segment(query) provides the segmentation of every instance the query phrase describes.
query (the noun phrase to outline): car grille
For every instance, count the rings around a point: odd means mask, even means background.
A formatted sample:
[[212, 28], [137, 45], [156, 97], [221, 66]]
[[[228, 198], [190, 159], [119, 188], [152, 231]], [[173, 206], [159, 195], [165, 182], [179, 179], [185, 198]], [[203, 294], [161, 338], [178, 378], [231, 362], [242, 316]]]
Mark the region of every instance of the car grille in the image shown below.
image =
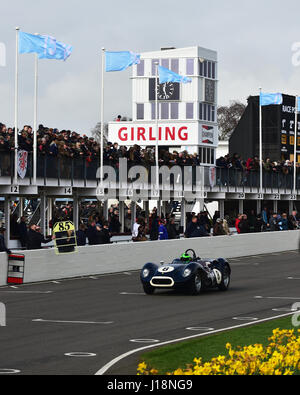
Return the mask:
[[151, 284], [152, 286], [161, 287], [172, 287], [174, 284], [174, 282], [172, 278], [166, 277], [154, 277], [153, 279], [152, 277]]

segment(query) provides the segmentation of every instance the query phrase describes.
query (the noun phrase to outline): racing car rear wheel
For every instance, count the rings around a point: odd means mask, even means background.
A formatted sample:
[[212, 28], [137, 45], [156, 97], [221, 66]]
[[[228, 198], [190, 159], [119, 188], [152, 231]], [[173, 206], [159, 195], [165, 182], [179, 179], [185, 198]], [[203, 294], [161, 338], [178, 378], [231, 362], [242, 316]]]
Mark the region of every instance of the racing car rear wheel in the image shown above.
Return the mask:
[[224, 267], [222, 274], [222, 280], [220, 284], [218, 286], [219, 290], [223, 291], [227, 291], [229, 287], [230, 283], [230, 271], [228, 267], [226, 267], [228, 266]]
[[147, 295], [153, 295], [155, 291], [155, 288], [150, 285], [143, 285], [144, 291]]
[[202, 280], [200, 272], [197, 272], [194, 276], [192, 280], [190, 285], [190, 289], [189, 289], [191, 294], [194, 295], [198, 295], [201, 293], [202, 289]]

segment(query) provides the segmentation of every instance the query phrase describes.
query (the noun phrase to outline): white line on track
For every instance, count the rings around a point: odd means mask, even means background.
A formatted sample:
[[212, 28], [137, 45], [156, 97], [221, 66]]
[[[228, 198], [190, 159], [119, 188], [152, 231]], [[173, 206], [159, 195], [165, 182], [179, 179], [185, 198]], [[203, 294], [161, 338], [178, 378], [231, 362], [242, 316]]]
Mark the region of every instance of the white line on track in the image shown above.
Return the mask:
[[91, 357], [95, 357], [98, 355], [93, 353], [79, 352], [72, 352], [70, 353], [66, 353], [63, 355], [70, 357], [84, 358]]
[[253, 297], [256, 299], [265, 299], [282, 300], [300, 300], [300, 297], [270, 297], [258, 296]]
[[[42, 281], [30, 283], [26, 283], [21, 286], [18, 287], [14, 286], [7, 286], [9, 285], [0, 286], [0, 290], [3, 289], [10, 288], [14, 288], [18, 289], [25, 286], [33, 286], [53, 283], [53, 280], [49, 280], [47, 281]], [[85, 280], [89, 279], [89, 275], [85, 276], [72, 278], [65, 278], [60, 280], [60, 282], [64, 283], [69, 282]], [[120, 272], [116, 273], [108, 273], [96, 275], [98, 279], [105, 277], [124, 276], [124, 272]], [[135, 274], [140, 272], [140, 270], [134, 270], [129, 273]]]
[[90, 324], [107, 325], [115, 323], [112, 321], [102, 322], [84, 321], [71, 321], [53, 320], [35, 319], [31, 321], [33, 322], [46, 323], [55, 323], [72, 324]]
[[158, 343], [161, 341], [154, 339], [133, 339], [131, 340], [130, 341], [130, 342], [135, 343]]
[[261, 323], [274, 320], [280, 318], [287, 317], [295, 313], [288, 312], [290, 313], [282, 314], [277, 316], [271, 317], [265, 319], [261, 319], [255, 322], [250, 322], [216, 330], [182, 338], [172, 340], [160, 343], [150, 345], [146, 346], [130, 351], [119, 356], [114, 359], [101, 368], [95, 375], [103, 375], [111, 368], [119, 362], [124, 359], [134, 354], [153, 348], [155, 348], [184, 341], [202, 337], [216, 333], [218, 333], [244, 327], [251, 326], [255, 324]]
[[191, 331], [206, 332], [210, 332], [215, 330], [214, 328], [202, 327], [189, 327], [185, 329]]
[[294, 277], [288, 277], [287, 280], [300, 280], [300, 278]]
[[0, 293], [15, 294], [50, 294], [54, 292], [52, 291], [20, 291], [22, 290], [15, 291], [11, 290], [13, 291], [8, 291], [0, 290]]
[[252, 317], [233, 317], [233, 320], [240, 321], [258, 321], [258, 318]]
[[135, 295], [142, 296], [140, 295], [145, 296], [147, 295], [143, 293], [135, 293], [125, 292], [121, 292], [120, 295]]
[[4, 375], [17, 374], [21, 372], [20, 370], [14, 369], [0, 369], [0, 375]]

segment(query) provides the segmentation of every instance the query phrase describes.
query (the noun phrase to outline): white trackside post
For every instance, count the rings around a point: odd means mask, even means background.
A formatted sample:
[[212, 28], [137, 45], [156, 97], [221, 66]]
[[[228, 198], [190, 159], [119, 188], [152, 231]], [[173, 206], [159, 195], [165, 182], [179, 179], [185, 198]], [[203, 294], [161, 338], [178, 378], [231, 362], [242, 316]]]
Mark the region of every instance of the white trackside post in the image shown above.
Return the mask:
[[262, 109], [261, 102], [260, 97], [261, 99], [262, 88], [260, 88], [259, 103], [259, 147], [260, 155], [259, 153], [260, 159], [260, 193], [263, 193], [263, 145], [262, 126]]
[[294, 186], [293, 190], [295, 195], [296, 195], [297, 187], [297, 149], [298, 131], [298, 96], [296, 96], [295, 107], [295, 132], [294, 141]]
[[105, 48], [102, 48], [102, 75], [101, 80], [102, 78], [101, 97], [101, 123], [100, 152], [100, 169], [101, 187], [103, 187], [104, 169], [104, 118], [104, 85], [105, 65]]
[[19, 34], [20, 28], [16, 26], [16, 53], [15, 74], [15, 118], [14, 122], [15, 126], [15, 131], [14, 135], [15, 137], [15, 146], [14, 144], [15, 151], [14, 160], [15, 160], [15, 164], [14, 181], [16, 185], [18, 182], [18, 99], [19, 101], [18, 94], [18, 76], [19, 54]]
[[156, 149], [155, 153], [156, 159], [156, 187], [158, 195], [159, 197], [160, 193], [159, 176], [159, 129], [158, 122], [159, 112], [158, 93], [158, 67], [159, 63], [157, 62], [155, 63], [156, 67], [156, 76], [155, 89], [155, 93], [156, 121]]
[[34, 88], [34, 113], [33, 134], [34, 132], [33, 139], [33, 184], [36, 185], [37, 179], [37, 121], [38, 101], [38, 56], [39, 55], [35, 54], [35, 67]]

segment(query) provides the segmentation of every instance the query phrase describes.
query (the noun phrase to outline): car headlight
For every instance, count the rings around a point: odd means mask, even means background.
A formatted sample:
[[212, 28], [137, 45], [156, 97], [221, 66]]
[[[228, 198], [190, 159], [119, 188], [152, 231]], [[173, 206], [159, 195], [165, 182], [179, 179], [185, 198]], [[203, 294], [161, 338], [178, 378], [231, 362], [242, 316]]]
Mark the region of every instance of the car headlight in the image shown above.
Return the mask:
[[149, 269], [144, 269], [142, 274], [143, 276], [143, 278], [147, 278], [148, 277], [150, 273]]
[[189, 268], [186, 268], [183, 273], [183, 277], [186, 278], [190, 276], [192, 272], [193, 271]]

